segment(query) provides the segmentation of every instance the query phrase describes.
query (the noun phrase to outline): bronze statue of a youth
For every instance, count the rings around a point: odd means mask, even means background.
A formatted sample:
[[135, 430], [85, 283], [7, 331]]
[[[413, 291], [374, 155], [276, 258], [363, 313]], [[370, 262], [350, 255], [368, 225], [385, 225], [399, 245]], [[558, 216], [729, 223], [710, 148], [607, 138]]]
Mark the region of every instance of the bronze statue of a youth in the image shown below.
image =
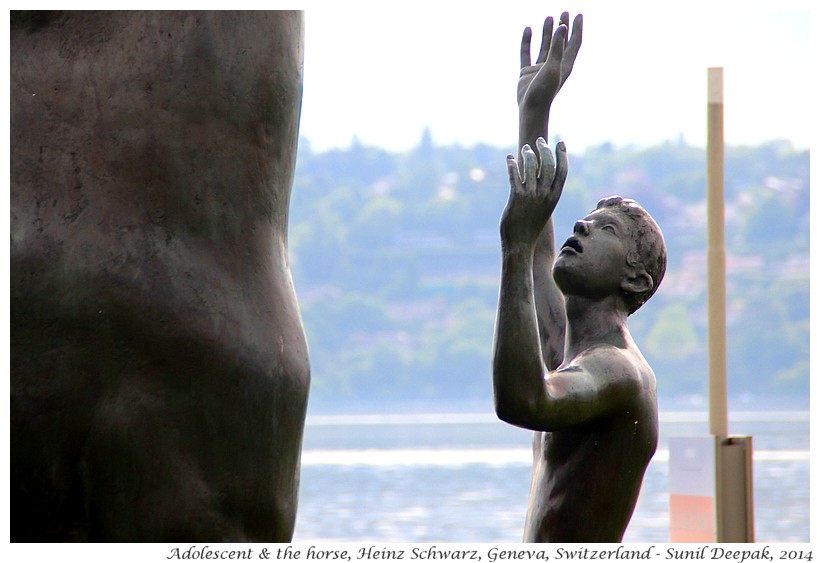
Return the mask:
[[507, 161], [511, 187], [510, 197], [501, 219], [502, 269], [494, 348], [493, 375], [496, 413], [505, 422], [536, 431], [534, 439], [534, 462], [524, 541], [549, 542], [621, 542], [639, 494], [644, 472], [656, 448], [658, 431], [655, 376], [629, 334], [627, 318], [655, 292], [665, 272], [666, 254], [662, 233], [649, 214], [633, 201], [614, 196], [600, 201], [596, 209], [575, 224], [573, 234], [555, 255], [552, 216], [568, 173], [565, 144], [557, 143], [554, 156], [545, 142], [550, 104], [570, 72], [581, 43], [582, 17], [578, 14], [568, 40], [568, 13], [564, 13], [554, 34], [552, 17], [545, 21], [541, 49], [535, 66], [530, 64], [530, 29], [524, 31], [521, 54], [522, 70], [518, 88], [520, 165], [511, 154]]

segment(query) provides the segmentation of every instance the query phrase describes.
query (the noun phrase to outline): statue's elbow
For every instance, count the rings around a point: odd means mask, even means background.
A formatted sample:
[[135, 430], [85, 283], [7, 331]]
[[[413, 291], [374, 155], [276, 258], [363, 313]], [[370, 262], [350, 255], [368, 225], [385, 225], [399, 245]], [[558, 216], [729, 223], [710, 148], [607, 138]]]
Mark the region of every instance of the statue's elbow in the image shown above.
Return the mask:
[[512, 397], [504, 397], [496, 393], [494, 404], [497, 417], [502, 421], [512, 425], [524, 428], [529, 428], [531, 424], [530, 410], [525, 403]]
[[496, 393], [494, 403], [495, 412], [497, 416], [501, 421], [509, 423], [512, 410], [506, 401], [500, 399]]
[[493, 391], [494, 409], [497, 416], [500, 420], [510, 423], [510, 418], [514, 416], [515, 409], [515, 401], [513, 395], [510, 391], [508, 385], [505, 385], [505, 379], [503, 370], [497, 365], [493, 365]]

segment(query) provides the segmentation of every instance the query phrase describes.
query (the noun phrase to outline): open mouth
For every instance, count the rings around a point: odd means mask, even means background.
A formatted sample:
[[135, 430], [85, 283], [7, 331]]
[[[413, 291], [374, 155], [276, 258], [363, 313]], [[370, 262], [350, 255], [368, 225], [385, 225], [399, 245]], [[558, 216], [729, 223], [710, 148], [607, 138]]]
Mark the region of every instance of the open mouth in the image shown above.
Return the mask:
[[571, 249], [578, 253], [582, 253], [583, 251], [579, 241], [574, 237], [570, 237], [564, 244], [561, 249], [562, 253], [566, 249]]

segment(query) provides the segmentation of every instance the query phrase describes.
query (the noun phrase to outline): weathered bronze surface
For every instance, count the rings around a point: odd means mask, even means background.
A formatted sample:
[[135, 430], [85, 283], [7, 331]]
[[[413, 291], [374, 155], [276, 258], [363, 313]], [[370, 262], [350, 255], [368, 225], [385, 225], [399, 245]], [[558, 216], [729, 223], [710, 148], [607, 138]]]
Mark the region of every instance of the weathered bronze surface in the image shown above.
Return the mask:
[[521, 158], [507, 157], [511, 192], [501, 220], [502, 272], [496, 327], [493, 372], [496, 412], [503, 421], [535, 431], [533, 471], [524, 540], [542, 542], [621, 542], [639, 494], [644, 472], [657, 446], [658, 428], [655, 376], [630, 336], [626, 319], [655, 292], [665, 272], [666, 254], [662, 234], [650, 215], [634, 202], [618, 197], [605, 198], [591, 214], [576, 223], [573, 234], [556, 254], [551, 216], [560, 197], [567, 174], [567, 149], [560, 142], [552, 152], [545, 142], [550, 105], [571, 71], [581, 44], [582, 16], [576, 16], [571, 36], [568, 32], [569, 17], [564, 13], [554, 34], [552, 17], [545, 21], [541, 48], [535, 65], [530, 64], [530, 29], [523, 34], [521, 54], [522, 67], [518, 90]]
[[287, 224], [301, 104], [304, 18], [300, 12], [122, 12], [11, 13], [11, 540], [16, 541], [288, 541], [292, 535], [296, 509], [300, 451], [309, 382], [308, 351], [288, 265]]

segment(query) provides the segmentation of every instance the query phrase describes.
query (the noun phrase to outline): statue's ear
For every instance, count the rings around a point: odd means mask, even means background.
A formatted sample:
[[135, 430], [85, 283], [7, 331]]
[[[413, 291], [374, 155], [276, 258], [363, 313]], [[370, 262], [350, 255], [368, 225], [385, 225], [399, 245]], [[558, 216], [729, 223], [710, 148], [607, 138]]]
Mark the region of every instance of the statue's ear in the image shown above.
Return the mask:
[[636, 294], [640, 294], [649, 291], [653, 288], [654, 284], [652, 277], [642, 268], [636, 270], [621, 282], [621, 289], [627, 293]]

